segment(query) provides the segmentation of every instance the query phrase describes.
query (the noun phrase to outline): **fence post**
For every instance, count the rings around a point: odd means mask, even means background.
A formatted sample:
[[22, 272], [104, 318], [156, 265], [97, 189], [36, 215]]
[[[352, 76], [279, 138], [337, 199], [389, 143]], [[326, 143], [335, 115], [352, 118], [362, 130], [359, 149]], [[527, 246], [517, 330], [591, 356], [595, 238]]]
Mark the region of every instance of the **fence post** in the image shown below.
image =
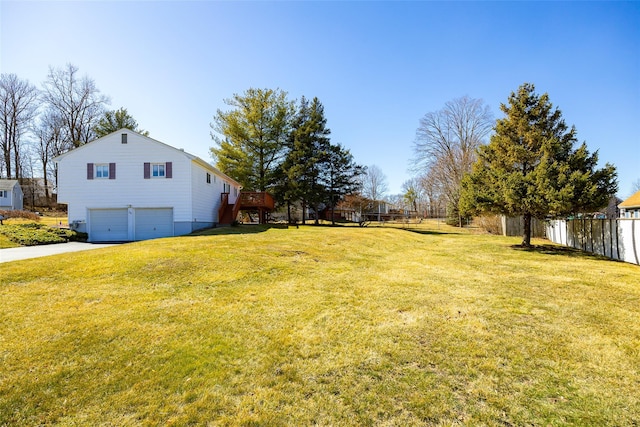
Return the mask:
[[620, 260], [620, 254], [619, 241], [618, 224], [618, 219], [615, 220], [616, 239], [616, 259]]
[[635, 237], [635, 228], [636, 220], [632, 219], [631, 231], [632, 239], [632, 243], [634, 254], [636, 265], [640, 265], [640, 262], [638, 257], [637, 244]]

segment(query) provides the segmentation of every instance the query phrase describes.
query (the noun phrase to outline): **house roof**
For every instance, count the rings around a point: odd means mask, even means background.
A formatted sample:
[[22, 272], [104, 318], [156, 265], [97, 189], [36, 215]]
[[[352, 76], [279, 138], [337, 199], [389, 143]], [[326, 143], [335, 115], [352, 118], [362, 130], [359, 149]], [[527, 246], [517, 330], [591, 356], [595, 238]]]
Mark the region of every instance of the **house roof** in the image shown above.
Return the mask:
[[12, 190], [15, 185], [18, 184], [18, 181], [16, 180], [0, 179], [0, 190]]
[[182, 149], [179, 149], [172, 146], [139, 133], [127, 128], [123, 128], [102, 137], [94, 140], [77, 148], [60, 155], [54, 158], [53, 161], [57, 163], [69, 155], [90, 145], [98, 142], [115, 134], [120, 134], [124, 132], [136, 134], [136, 135], [153, 143], [162, 145], [178, 152], [207, 169], [225, 178], [241, 187], [243, 185], [225, 174], [209, 163], [195, 155], [186, 152]]
[[618, 205], [619, 208], [633, 208], [640, 207], [640, 191], [638, 191], [635, 193], [630, 197]]

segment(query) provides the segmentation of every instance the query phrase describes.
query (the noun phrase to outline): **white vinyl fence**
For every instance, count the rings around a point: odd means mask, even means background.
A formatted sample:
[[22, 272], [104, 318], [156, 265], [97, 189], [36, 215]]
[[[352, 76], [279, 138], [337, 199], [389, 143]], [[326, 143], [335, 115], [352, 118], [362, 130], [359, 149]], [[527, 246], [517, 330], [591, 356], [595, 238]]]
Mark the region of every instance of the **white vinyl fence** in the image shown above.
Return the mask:
[[630, 263], [640, 265], [640, 219], [594, 219], [585, 218], [570, 220], [551, 220], [546, 223], [546, 235], [549, 240], [556, 243]]

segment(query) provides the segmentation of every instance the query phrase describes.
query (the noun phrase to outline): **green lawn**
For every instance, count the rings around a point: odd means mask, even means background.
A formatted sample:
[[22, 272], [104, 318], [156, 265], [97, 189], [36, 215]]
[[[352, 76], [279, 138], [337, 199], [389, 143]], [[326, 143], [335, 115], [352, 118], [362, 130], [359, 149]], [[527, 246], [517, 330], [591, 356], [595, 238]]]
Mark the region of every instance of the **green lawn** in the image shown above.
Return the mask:
[[154, 240], [85, 252], [2, 264], [0, 276], [0, 425], [399, 425], [555, 425], [632, 426], [640, 424], [640, 268], [548, 245], [534, 252], [513, 248], [521, 239], [469, 234], [455, 229], [414, 226], [411, 231], [391, 228], [325, 227], [269, 228], [243, 227], [214, 230], [199, 236]]

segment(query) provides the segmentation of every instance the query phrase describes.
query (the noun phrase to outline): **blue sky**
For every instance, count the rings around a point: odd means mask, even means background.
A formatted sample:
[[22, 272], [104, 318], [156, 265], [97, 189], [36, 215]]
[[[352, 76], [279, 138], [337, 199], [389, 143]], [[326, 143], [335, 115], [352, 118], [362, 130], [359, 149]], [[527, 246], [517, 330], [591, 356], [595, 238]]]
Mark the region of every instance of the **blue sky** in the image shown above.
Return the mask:
[[15, 74], [39, 86], [45, 80], [49, 66], [60, 67], [70, 62], [95, 81], [99, 89], [111, 98], [111, 109], [125, 107], [151, 137], [210, 160], [210, 124], [217, 109], [227, 109], [224, 100], [251, 87], [285, 89], [291, 99], [317, 96], [324, 105], [333, 141], [350, 148], [358, 164], [379, 166], [387, 176], [391, 193], [400, 193], [402, 183], [412, 176], [408, 170], [419, 119], [427, 113], [441, 109], [446, 102], [465, 95], [483, 99], [497, 118], [502, 116], [499, 106], [524, 82], [534, 83], [539, 93], [547, 92], [569, 125], [576, 125], [579, 141], [586, 141], [590, 151], [599, 150], [601, 165], [608, 161], [618, 167], [621, 197], [628, 197], [633, 182], [640, 179], [640, 2], [311, 2], [119, 1], [20, 2], [0, 1], [0, 71]]

